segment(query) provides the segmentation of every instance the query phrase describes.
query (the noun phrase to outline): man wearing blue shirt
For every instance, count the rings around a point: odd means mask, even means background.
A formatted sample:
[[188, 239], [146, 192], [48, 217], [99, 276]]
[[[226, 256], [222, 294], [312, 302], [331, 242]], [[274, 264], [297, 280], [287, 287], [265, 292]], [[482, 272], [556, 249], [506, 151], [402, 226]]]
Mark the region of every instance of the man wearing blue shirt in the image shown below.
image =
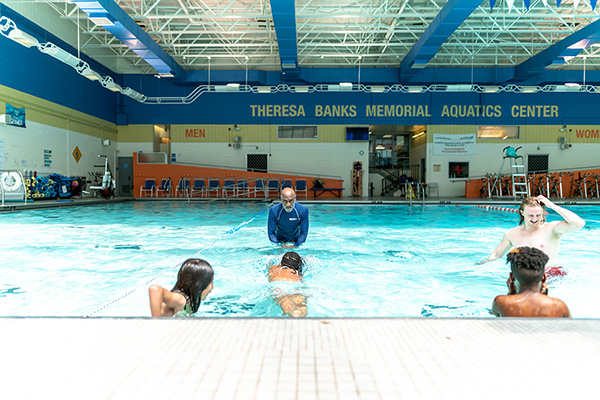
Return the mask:
[[274, 243], [280, 244], [284, 247], [293, 247], [287, 244], [292, 243], [295, 248], [305, 242], [309, 230], [308, 209], [304, 206], [295, 202], [296, 198], [295, 191], [291, 188], [284, 188], [281, 193], [281, 203], [274, 206], [269, 210], [268, 229], [269, 240]]

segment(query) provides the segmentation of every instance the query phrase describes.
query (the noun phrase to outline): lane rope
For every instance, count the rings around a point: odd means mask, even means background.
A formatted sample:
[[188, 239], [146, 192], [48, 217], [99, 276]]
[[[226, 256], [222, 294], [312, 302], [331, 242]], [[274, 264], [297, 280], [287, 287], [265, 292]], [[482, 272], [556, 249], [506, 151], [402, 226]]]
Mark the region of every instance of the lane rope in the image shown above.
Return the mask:
[[[163, 269], [159, 274], [136, 286], [107, 303], [84, 316], [86, 318], [90, 317], [114, 304], [133, 293], [138, 289], [146, 286], [163, 275], [167, 271], [172, 270], [170, 269]], [[264, 213], [269, 210], [270, 206], [258, 213], [248, 220], [241, 223], [235, 227], [228, 230], [222, 235], [216, 238], [211, 242], [203, 247], [190, 257], [185, 258], [187, 259], [192, 258], [197, 258], [198, 255], [208, 248], [214, 245], [218, 241], [227, 236], [236, 233]], [[174, 269], [182, 264], [185, 260], [183, 260], [172, 267]]]
[[520, 209], [516, 209], [507, 207], [503, 207], [486, 205], [477, 205], [477, 207], [482, 208], [488, 210], [494, 210], [508, 212], [518, 212], [519, 210]]

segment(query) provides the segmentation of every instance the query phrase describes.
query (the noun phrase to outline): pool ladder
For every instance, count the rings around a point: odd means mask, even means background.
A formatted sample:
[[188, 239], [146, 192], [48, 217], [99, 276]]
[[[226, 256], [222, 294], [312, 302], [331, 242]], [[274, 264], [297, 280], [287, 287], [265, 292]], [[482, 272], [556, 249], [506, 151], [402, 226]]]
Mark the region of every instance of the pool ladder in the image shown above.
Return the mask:
[[[420, 196], [423, 206], [425, 203], [425, 191], [424, 187], [422, 183], [418, 181], [414, 181], [412, 182], [404, 182], [405, 195], [409, 200], [409, 205], [413, 206], [412, 205], [413, 199], [417, 199]], [[416, 197], [415, 195], [415, 191], [413, 187], [414, 185], [416, 188]]]

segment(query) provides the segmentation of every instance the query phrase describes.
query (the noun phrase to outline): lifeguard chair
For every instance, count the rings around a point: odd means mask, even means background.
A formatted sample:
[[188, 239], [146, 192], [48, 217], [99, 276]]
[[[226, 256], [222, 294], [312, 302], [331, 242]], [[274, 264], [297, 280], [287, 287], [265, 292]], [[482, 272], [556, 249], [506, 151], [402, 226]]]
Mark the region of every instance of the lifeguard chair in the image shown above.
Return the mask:
[[[498, 183], [499, 186], [502, 175], [502, 171], [504, 167], [506, 159], [508, 159], [510, 164], [510, 172], [511, 178], [512, 194], [516, 201], [517, 196], [528, 196], [528, 185], [526, 177], [524, 161], [523, 156], [518, 154], [517, 151], [523, 147], [520, 146], [516, 148], [508, 146], [503, 149], [503, 159], [499, 171], [493, 184], [489, 192], [489, 197], [490, 197]], [[502, 191], [500, 187], [498, 187], [498, 192], [501, 197], [502, 195]]]

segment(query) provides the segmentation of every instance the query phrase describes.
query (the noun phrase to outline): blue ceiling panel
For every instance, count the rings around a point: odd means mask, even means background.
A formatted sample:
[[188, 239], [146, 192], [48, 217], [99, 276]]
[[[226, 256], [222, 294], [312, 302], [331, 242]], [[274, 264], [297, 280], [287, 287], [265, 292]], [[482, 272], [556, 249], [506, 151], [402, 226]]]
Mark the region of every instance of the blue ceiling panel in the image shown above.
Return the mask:
[[434, 19], [430, 25], [401, 62], [402, 73], [403, 77], [412, 77], [418, 72], [412, 69], [423, 68], [437, 53], [440, 47], [454, 32], [472, 13], [481, 3], [481, 0], [449, 0]]
[[564, 65], [566, 61], [580, 54], [582, 50], [599, 41], [600, 41], [600, 19], [588, 25], [523, 62], [515, 67], [515, 75], [514, 79], [517, 81], [522, 81], [531, 77], [534, 75], [542, 73], [546, 70], [558, 67]]
[[72, 0], [72, 2], [78, 6], [91, 17], [104, 17], [113, 23], [102, 24], [103, 27], [126, 45], [142, 58], [148, 62], [158, 73], [167, 74], [171, 73], [177, 77], [184, 78], [184, 69], [170, 56], [142, 29], [135, 22], [131, 17], [112, 0]]
[[276, 1], [271, 1], [271, 8], [276, 35], [279, 49], [279, 53], [282, 71], [285, 72], [284, 79], [297, 78], [299, 73], [298, 62], [297, 34], [296, 29], [296, 21], [295, 4], [294, 0], [278, 0]]

